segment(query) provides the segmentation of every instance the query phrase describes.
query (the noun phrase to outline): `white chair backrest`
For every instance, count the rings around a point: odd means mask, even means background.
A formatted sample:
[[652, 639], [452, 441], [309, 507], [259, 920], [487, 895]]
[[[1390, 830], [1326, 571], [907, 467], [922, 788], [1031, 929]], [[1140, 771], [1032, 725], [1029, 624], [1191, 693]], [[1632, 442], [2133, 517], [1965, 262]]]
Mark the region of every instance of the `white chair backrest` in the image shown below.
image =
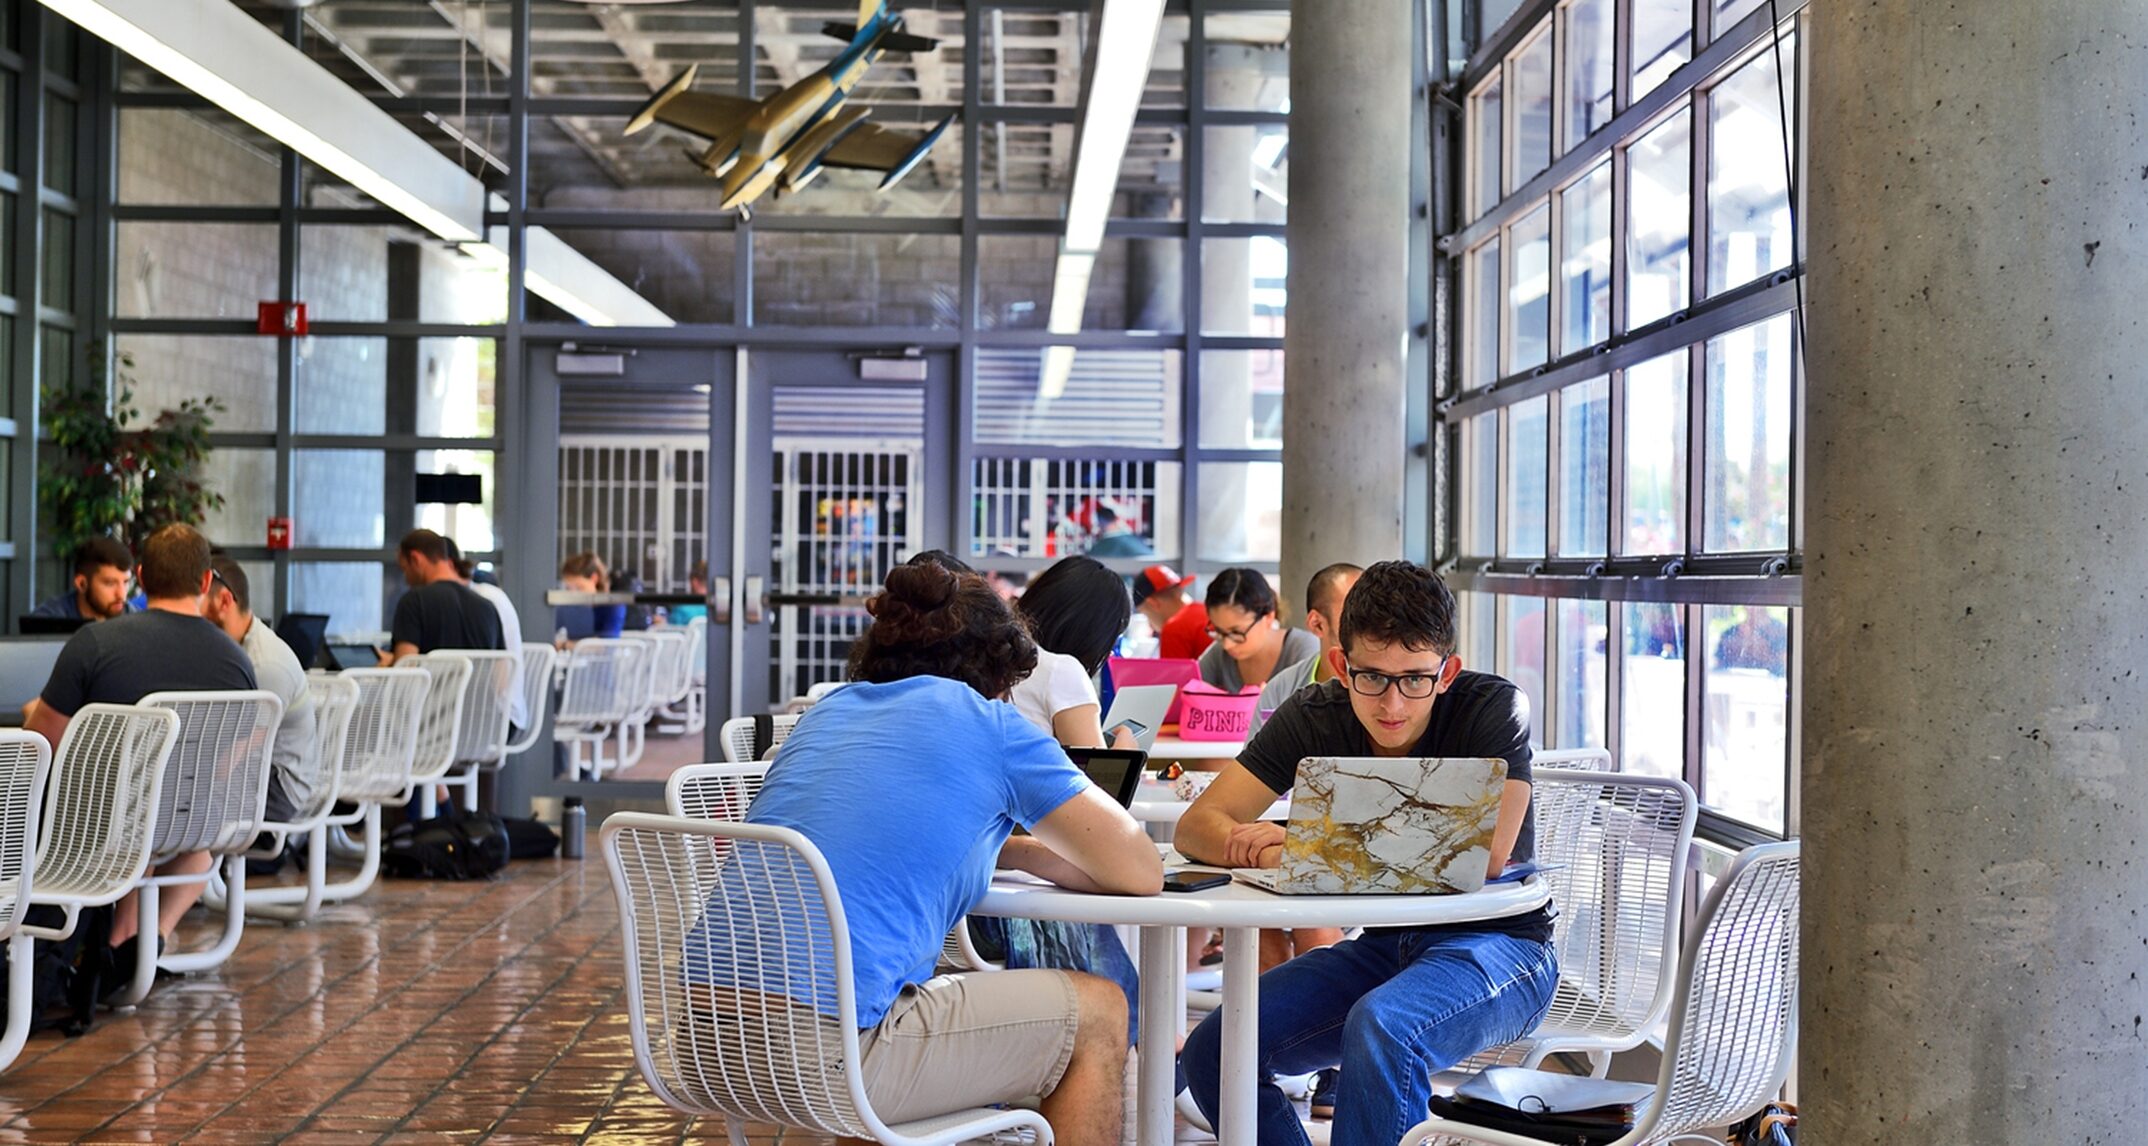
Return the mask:
[[249, 849], [263, 819], [274, 734], [281, 720], [284, 704], [275, 694], [262, 690], [156, 692], [142, 698], [140, 705], [174, 710], [182, 730], [167, 762], [157, 817], [154, 851], [159, 857], [201, 851], [227, 855]]
[[455, 655], [470, 662], [471, 670], [465, 689], [456, 742], [455, 762], [496, 765], [504, 756], [509, 734], [519, 658], [514, 654], [497, 650], [452, 649], [435, 651]]
[[626, 952], [630, 1028], [638, 1064], [647, 1082], [665, 1102], [681, 1110], [808, 1129], [817, 1133], [889, 1140], [863, 1097], [862, 1072], [830, 1070], [824, 1064], [858, 1062], [856, 1015], [848, 933], [834, 879], [818, 850], [795, 830], [622, 812], [606, 819], [601, 844], [619, 904]]
[[426, 696], [418, 728], [410, 778], [413, 784], [434, 782], [445, 776], [457, 759], [456, 751], [473, 663], [459, 654], [436, 651], [407, 658], [398, 664], [422, 668], [431, 674], [432, 684]]
[[567, 654], [565, 678], [555, 722], [561, 725], [574, 726], [616, 723], [627, 718], [634, 710], [632, 690], [637, 678], [635, 663], [646, 660], [648, 651], [641, 642], [622, 639], [591, 638], [577, 642]]
[[841, 680], [817, 682], [808, 688], [806, 696], [809, 701], [818, 702], [849, 682]]
[[521, 683], [528, 722], [522, 730], [522, 736], [506, 745], [505, 754], [514, 755], [529, 750], [536, 742], [548, 718], [554, 681], [554, 671], [558, 654], [550, 645], [532, 642], [523, 644]]
[[108, 903], [116, 899], [141, 878], [151, 856], [167, 762], [182, 733], [178, 714], [169, 709], [91, 703], [79, 709], [70, 720], [54, 759], [46, 802], [47, 822], [38, 839], [34, 894], [41, 900], [48, 895], [85, 903]]
[[358, 692], [346, 732], [338, 788], [339, 798], [353, 802], [378, 802], [398, 800], [410, 787], [411, 772], [426, 700], [431, 688], [431, 673], [422, 667], [344, 669], [337, 677], [353, 684]]
[[689, 643], [687, 657], [689, 668], [689, 677], [693, 685], [705, 684], [708, 655], [708, 637], [709, 619], [705, 614], [691, 618], [685, 628]]
[[1691, 789], [1683, 781], [1607, 772], [1535, 769], [1532, 793], [1536, 827], [1536, 854], [1558, 910], [1553, 934], [1559, 962], [1559, 986], [1544, 1027], [1622, 1034], [1647, 1029], [1669, 1005], [1691, 840], [1698, 807]]
[[1776, 1096], [1787, 1074], [1794, 1051], [1799, 967], [1800, 844], [1792, 842], [1756, 846], [1741, 853], [1711, 891], [1684, 950], [1679, 987], [1667, 1030], [1652, 1140], [1736, 1121]]
[[332, 811], [343, 775], [350, 722], [359, 697], [359, 689], [355, 682], [336, 675], [308, 675], [307, 685], [314, 704], [315, 720], [314, 750], [309, 758], [300, 763], [310, 772], [305, 801], [294, 804], [290, 820], [282, 826], [303, 830], [315, 824]]
[[742, 822], [748, 808], [764, 782], [768, 766], [766, 762], [700, 764], [685, 766], [674, 771], [666, 783], [665, 798], [667, 810], [673, 815], [689, 818]]
[[1533, 766], [1537, 768], [1559, 768], [1573, 770], [1607, 772], [1614, 770], [1612, 759], [1607, 750], [1600, 748], [1563, 748], [1559, 749], [1540, 749], [1533, 752]]
[[623, 632], [622, 638], [640, 645], [643, 655], [637, 659], [632, 670], [635, 680], [631, 687], [632, 711], [639, 717], [647, 717], [658, 706], [672, 699], [664, 693], [669, 684], [668, 676], [673, 660], [671, 646], [672, 641], [684, 642], [683, 634], [669, 634], [656, 630]]
[[13, 935], [20, 923], [34, 882], [35, 844], [51, 761], [51, 748], [41, 735], [25, 730], [0, 729], [0, 940]]
[[[742, 763], [755, 761], [758, 757], [754, 750], [754, 717], [746, 716], [727, 719], [719, 730], [719, 740], [726, 763]], [[778, 714], [772, 717], [771, 746], [781, 745], [794, 729], [802, 714]]]

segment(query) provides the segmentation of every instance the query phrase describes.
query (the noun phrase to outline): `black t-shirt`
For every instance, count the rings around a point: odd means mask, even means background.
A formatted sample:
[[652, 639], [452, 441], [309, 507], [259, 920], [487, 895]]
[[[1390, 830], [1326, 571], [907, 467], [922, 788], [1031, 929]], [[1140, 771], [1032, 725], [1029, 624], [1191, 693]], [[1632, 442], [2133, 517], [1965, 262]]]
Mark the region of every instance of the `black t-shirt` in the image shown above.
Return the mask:
[[491, 603], [460, 582], [441, 580], [407, 591], [397, 604], [392, 625], [391, 645], [409, 642], [422, 653], [443, 649], [505, 649], [505, 644], [498, 612]]
[[199, 617], [154, 609], [124, 615], [82, 628], [67, 641], [41, 694], [45, 704], [59, 715], [71, 716], [90, 703], [133, 704], [152, 692], [167, 691], [251, 690], [257, 687], [252, 667], [240, 644], [212, 623]]
[[[1429, 723], [1411, 755], [1432, 758], [1500, 758], [1507, 761], [1507, 779], [1531, 783], [1533, 754], [1529, 743], [1530, 719], [1527, 696], [1508, 680], [1491, 674], [1463, 671], [1433, 705]], [[1370, 757], [1376, 755], [1370, 735], [1355, 715], [1346, 683], [1336, 679], [1302, 688], [1283, 703], [1241, 751], [1237, 761], [1279, 796], [1293, 787], [1300, 762], [1309, 757]], [[1476, 931], [1495, 930], [1548, 941], [1552, 916], [1549, 908], [1508, 919], [1460, 925], [1456, 929]], [[1534, 858], [1534, 820], [1533, 807], [1525, 819], [1508, 862], [1521, 864]]]

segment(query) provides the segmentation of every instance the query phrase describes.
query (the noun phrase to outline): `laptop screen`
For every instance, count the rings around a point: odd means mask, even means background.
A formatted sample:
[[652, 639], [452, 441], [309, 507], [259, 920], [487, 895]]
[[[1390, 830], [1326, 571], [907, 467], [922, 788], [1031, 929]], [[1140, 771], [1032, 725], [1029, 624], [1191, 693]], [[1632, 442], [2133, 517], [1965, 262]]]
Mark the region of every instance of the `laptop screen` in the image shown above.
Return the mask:
[[1147, 753], [1138, 751], [1096, 748], [1066, 748], [1069, 758], [1088, 775], [1090, 779], [1119, 802], [1123, 808], [1131, 805], [1147, 760]]
[[327, 648], [335, 668], [339, 671], [345, 669], [378, 667], [379, 663], [378, 649], [370, 645], [356, 644], [329, 644]]

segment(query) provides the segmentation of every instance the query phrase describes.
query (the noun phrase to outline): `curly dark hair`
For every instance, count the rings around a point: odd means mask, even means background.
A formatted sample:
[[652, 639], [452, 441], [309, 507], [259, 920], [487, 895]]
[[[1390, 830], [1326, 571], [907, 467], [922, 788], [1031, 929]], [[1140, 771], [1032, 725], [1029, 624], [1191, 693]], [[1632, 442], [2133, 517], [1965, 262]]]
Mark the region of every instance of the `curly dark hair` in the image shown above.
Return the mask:
[[1074, 658], [1092, 676], [1109, 654], [1130, 619], [1133, 604], [1125, 579], [1091, 557], [1070, 556], [1052, 565], [1027, 587], [1015, 605], [1041, 648]]
[[1345, 599], [1339, 626], [1339, 641], [1346, 654], [1355, 640], [1370, 639], [1385, 644], [1399, 644], [1411, 651], [1431, 651], [1444, 658], [1454, 653], [1456, 599], [1441, 579], [1428, 568], [1409, 561], [1382, 561], [1369, 567]]
[[853, 644], [849, 666], [850, 680], [885, 684], [926, 674], [963, 682], [987, 698], [998, 698], [1031, 673], [1036, 665], [1036, 648], [1024, 624], [980, 575], [955, 572], [930, 562], [896, 566], [866, 607], [874, 620]]

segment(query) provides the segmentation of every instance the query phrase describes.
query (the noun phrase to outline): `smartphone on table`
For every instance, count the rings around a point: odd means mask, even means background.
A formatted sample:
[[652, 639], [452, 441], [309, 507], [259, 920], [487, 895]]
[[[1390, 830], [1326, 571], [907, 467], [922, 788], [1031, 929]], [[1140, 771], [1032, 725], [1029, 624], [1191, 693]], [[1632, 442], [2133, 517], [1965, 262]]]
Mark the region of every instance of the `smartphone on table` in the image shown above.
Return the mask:
[[1162, 888], [1168, 892], [1194, 892], [1222, 886], [1231, 882], [1230, 874], [1221, 872], [1195, 871], [1182, 870], [1166, 873]]

